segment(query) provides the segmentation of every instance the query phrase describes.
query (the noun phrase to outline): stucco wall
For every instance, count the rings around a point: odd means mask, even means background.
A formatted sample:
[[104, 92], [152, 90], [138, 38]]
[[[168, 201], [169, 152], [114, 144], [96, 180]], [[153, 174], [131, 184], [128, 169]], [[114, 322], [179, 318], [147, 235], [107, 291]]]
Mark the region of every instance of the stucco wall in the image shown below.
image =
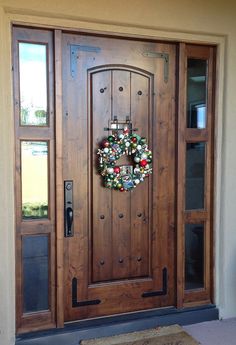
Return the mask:
[[236, 118], [235, 114], [236, 104], [235, 92], [236, 88], [236, 34], [235, 15], [236, 1], [211, 0], [207, 1], [171, 0], [98, 0], [0, 0], [0, 179], [1, 183], [0, 192], [0, 229], [1, 233], [0, 254], [0, 345], [12, 345], [14, 341], [14, 233], [14, 223], [13, 164], [14, 160], [13, 139], [13, 122], [10, 56], [10, 22], [27, 22], [33, 24], [72, 27], [95, 30], [99, 30], [130, 35], [134, 34], [145, 37], [151, 37], [181, 40], [218, 43], [219, 47], [218, 56], [218, 77], [216, 136], [217, 141], [216, 152], [215, 242], [216, 260], [215, 264], [216, 278], [215, 285], [217, 305], [220, 309], [220, 314], [223, 318], [236, 316], [236, 214], [235, 210], [236, 202], [236, 161], [235, 157], [236, 135]]

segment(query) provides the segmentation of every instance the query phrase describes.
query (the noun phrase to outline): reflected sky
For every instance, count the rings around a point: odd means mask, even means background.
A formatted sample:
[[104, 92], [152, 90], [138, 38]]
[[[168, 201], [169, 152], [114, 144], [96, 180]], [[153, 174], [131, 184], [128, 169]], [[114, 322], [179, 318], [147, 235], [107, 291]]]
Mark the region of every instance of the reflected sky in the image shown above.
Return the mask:
[[20, 79], [20, 89], [21, 111], [21, 119], [22, 124], [35, 125], [45, 125], [47, 121], [46, 117], [47, 107], [47, 52], [46, 45], [40, 44], [23, 43], [19, 43], [19, 57]]

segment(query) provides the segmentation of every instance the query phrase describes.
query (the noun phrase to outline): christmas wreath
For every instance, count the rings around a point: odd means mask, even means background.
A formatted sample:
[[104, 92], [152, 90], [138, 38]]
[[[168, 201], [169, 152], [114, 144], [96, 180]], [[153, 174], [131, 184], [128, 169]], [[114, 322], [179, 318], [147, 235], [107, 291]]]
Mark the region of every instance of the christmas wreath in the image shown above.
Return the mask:
[[[105, 187], [121, 191], [128, 191], [133, 189], [149, 175], [152, 171], [152, 153], [148, 147], [146, 138], [140, 136], [136, 134], [132, 134], [126, 126], [122, 132], [112, 134], [102, 141], [101, 147], [98, 151], [99, 159], [99, 171], [103, 178]], [[122, 155], [128, 155], [132, 157], [134, 162], [134, 165], [128, 165], [118, 166], [117, 162]]]

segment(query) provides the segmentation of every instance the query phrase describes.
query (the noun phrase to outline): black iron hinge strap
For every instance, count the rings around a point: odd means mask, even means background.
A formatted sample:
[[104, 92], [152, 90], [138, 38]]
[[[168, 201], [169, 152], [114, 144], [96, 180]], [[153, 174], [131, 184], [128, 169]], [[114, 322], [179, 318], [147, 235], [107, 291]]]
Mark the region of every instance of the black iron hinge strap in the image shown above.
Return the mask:
[[159, 296], [166, 295], [167, 293], [167, 281], [168, 277], [167, 268], [165, 268], [167, 267], [163, 268], [162, 272], [162, 276], [163, 282], [162, 290], [146, 292], [145, 291], [142, 295], [143, 298]]
[[100, 53], [101, 49], [100, 47], [81, 45], [75, 44], [71, 44], [70, 47], [70, 63], [71, 77], [74, 78], [76, 77], [77, 73], [77, 65], [78, 61], [77, 61], [79, 57], [78, 58], [78, 53], [79, 51], [90, 52]]
[[162, 53], [150, 51], [151, 52], [145, 52], [144, 51], [143, 56], [151, 58], [160, 58], [164, 60], [164, 80], [166, 84], [168, 82], [169, 72], [169, 54], [167, 53]]
[[92, 300], [78, 301], [77, 298], [77, 279], [75, 276], [72, 280], [72, 306], [73, 308], [86, 306], [93, 305], [97, 305], [101, 303], [101, 300], [98, 299]]

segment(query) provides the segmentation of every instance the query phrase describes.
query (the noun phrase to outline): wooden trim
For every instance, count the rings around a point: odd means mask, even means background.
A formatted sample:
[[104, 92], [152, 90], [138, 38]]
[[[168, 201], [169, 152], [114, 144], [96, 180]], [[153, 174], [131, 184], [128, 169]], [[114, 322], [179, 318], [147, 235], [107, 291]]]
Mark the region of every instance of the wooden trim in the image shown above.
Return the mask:
[[36, 319], [34, 314], [31, 314], [23, 315], [21, 326], [20, 333], [27, 333], [31, 331], [32, 329], [35, 331], [45, 330], [48, 329], [55, 328], [55, 322], [54, 324], [51, 320], [51, 312], [50, 312], [44, 311], [46, 312], [37, 313], [37, 317]]
[[56, 214], [57, 218], [56, 225], [56, 239], [57, 261], [57, 290], [56, 294], [57, 306], [57, 327], [64, 327], [64, 296], [63, 292], [64, 280], [64, 274], [63, 270], [64, 264], [64, 258], [63, 254], [64, 250], [64, 206], [64, 197], [63, 174], [63, 131], [62, 127], [63, 123], [62, 102], [62, 35], [61, 30], [55, 30], [55, 38], [54, 42], [55, 56], [55, 85], [56, 107], [56, 178], [56, 208], [57, 212]]
[[182, 42], [179, 47], [179, 83], [178, 88], [179, 92], [178, 107], [178, 153], [177, 181], [177, 308], [183, 308], [184, 280], [184, 206], [185, 208], [184, 201], [185, 175], [185, 139], [186, 109], [186, 63], [185, 54], [186, 44]]
[[[211, 300], [206, 298], [205, 300], [204, 297], [200, 300], [199, 299], [198, 301], [196, 297], [194, 301], [191, 301], [187, 302], [189, 301], [184, 302], [183, 307], [184, 308], [200, 307], [201, 306], [211, 305]], [[198, 293], [197, 291], [196, 293]]]
[[207, 212], [203, 210], [189, 210], [184, 212], [184, 223], [193, 224], [197, 222], [203, 222], [209, 218], [208, 212]]
[[[186, 142], [192, 142], [190, 143], [199, 142], [203, 142], [208, 141], [209, 138], [208, 131], [207, 129], [200, 129], [190, 128], [186, 128], [185, 131], [185, 138]], [[186, 119], [185, 120], [186, 122]]]
[[[211, 280], [210, 283], [210, 294], [212, 303], [215, 303], [215, 279], [214, 275], [215, 263], [214, 259], [215, 255], [214, 256], [215, 250], [215, 232], [213, 227], [215, 216], [214, 200], [215, 182], [215, 147], [216, 143], [215, 134], [215, 127], [216, 121], [214, 116], [215, 112], [216, 92], [214, 91], [212, 94], [212, 102], [211, 133], [211, 153], [212, 151], [211, 160], [211, 197], [210, 202], [211, 206], [210, 225], [210, 241], [211, 245], [210, 250], [210, 276]], [[211, 49], [211, 58], [213, 62], [212, 65], [212, 85], [215, 91], [216, 84], [216, 76], [217, 72], [216, 69], [216, 65], [217, 47]]]
[[211, 54], [210, 49], [212, 49], [212, 47], [211, 47], [207, 45], [207, 46], [191, 44], [186, 44], [186, 57], [190, 58], [207, 60], [210, 58]]

